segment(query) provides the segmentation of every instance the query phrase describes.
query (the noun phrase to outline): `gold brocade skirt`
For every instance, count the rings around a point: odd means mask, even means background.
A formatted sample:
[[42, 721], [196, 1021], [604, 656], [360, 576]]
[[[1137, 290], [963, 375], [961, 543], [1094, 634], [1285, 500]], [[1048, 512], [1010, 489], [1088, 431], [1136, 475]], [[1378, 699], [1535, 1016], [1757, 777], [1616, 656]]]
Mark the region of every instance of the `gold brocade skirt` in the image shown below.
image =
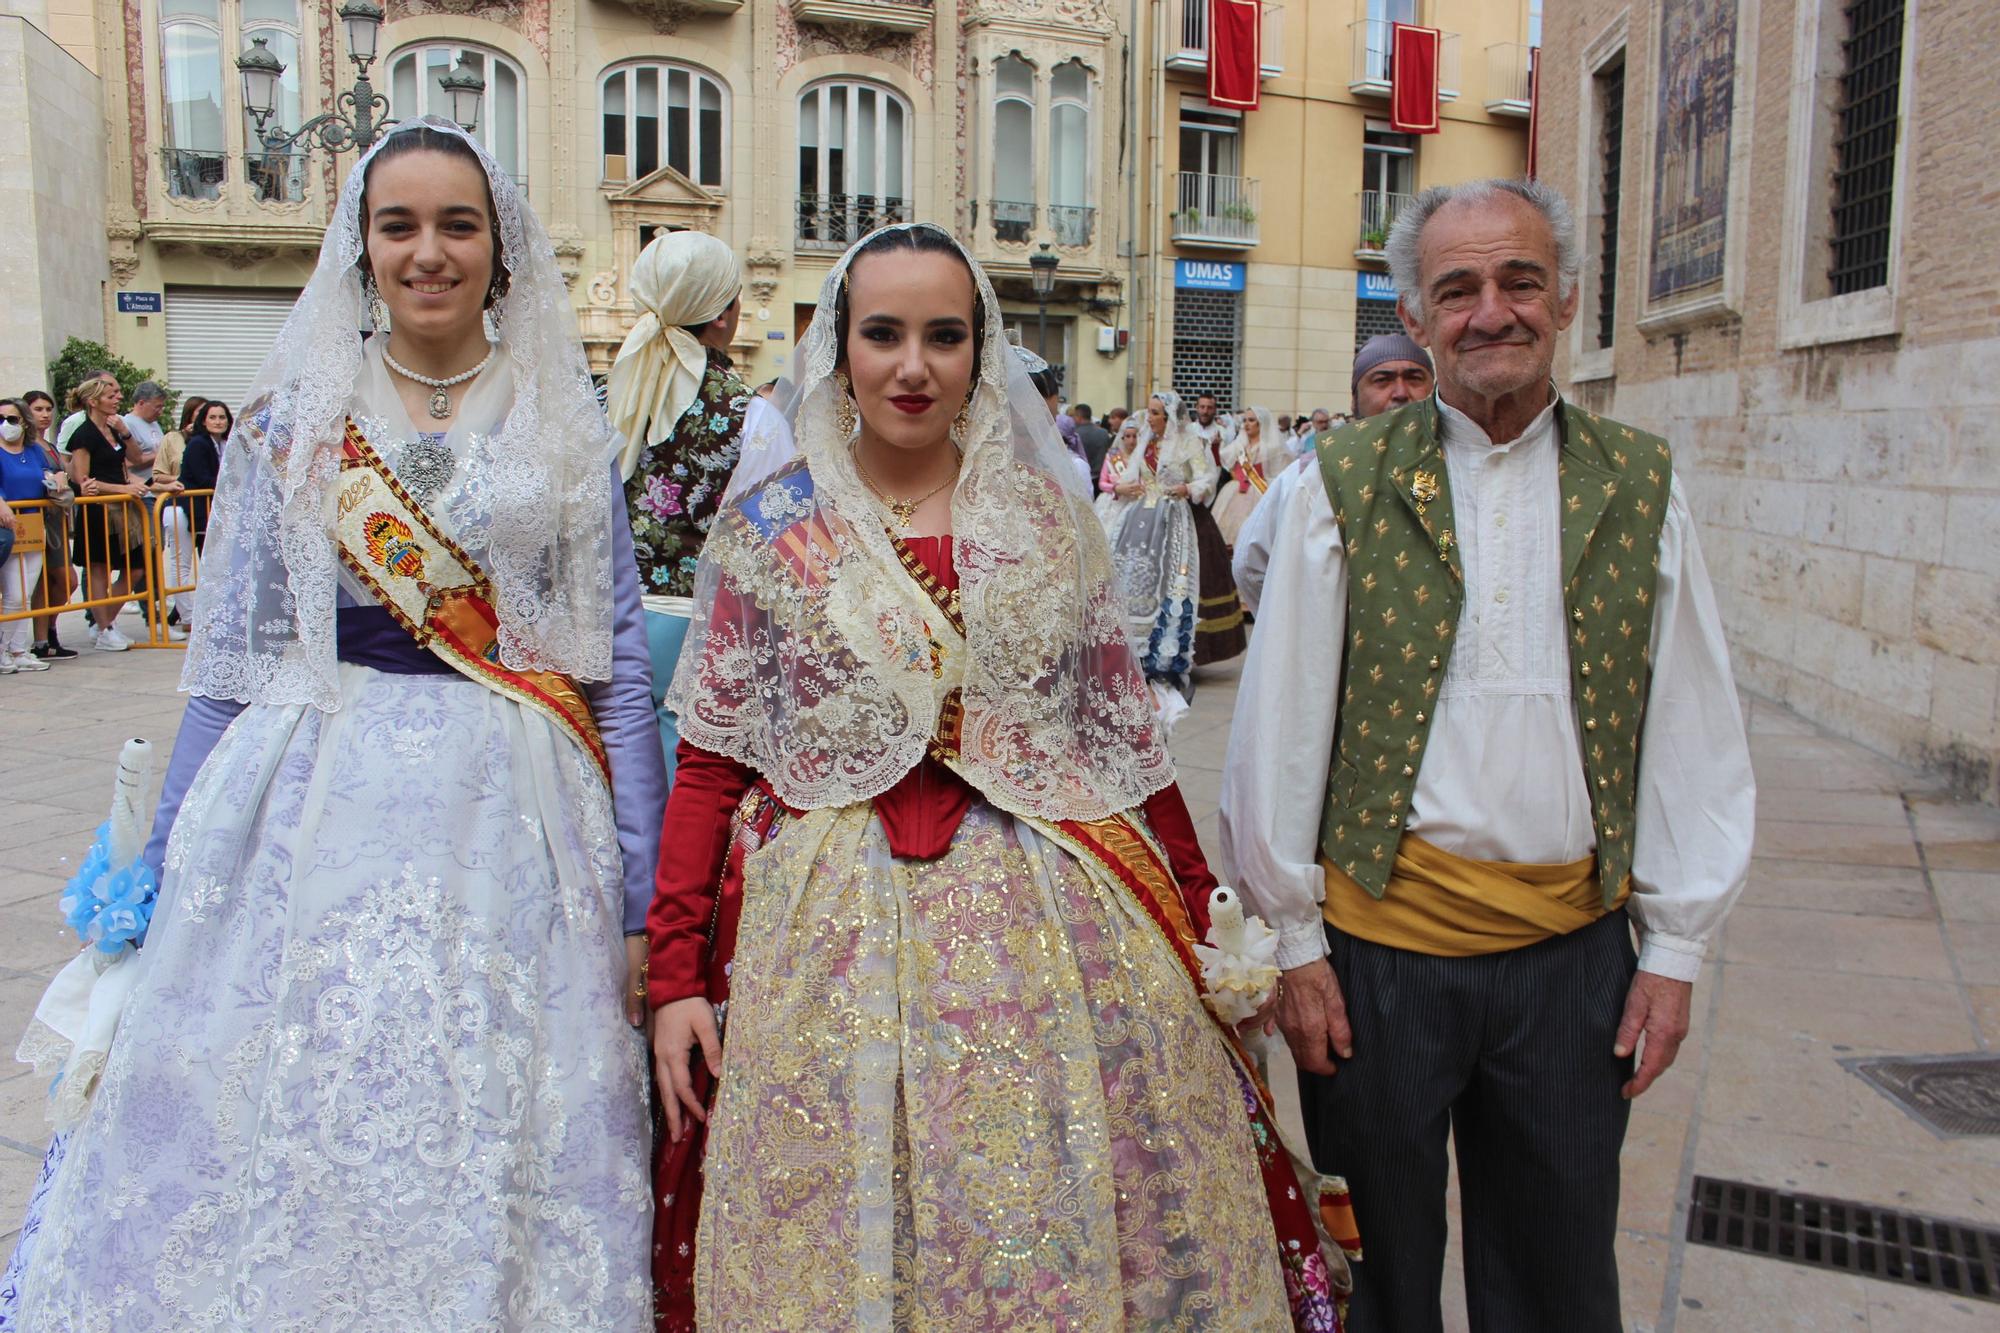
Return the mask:
[[894, 859], [868, 805], [805, 815], [748, 860], [719, 1094], [712, 1117], [696, 1255], [696, 1300], [703, 1329], [1281, 1329], [1290, 1327], [1284, 1284], [1241, 1089], [1220, 1036], [1158, 929], [1106, 870], [1078, 858], [1034, 826], [976, 801], [946, 855], [928, 863]]

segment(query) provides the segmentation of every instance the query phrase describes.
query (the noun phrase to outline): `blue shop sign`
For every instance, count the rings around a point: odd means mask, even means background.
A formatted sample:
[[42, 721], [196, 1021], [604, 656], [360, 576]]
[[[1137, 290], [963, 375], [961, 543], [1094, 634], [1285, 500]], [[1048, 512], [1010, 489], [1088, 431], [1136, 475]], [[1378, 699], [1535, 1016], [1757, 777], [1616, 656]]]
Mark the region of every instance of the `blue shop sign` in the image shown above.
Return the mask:
[[1357, 293], [1358, 299], [1394, 302], [1398, 296], [1398, 291], [1393, 277], [1389, 274], [1364, 271], [1358, 274], [1359, 279]]
[[163, 301], [161, 292], [133, 291], [118, 291], [116, 295], [116, 305], [118, 313], [133, 314], [163, 314]]
[[1235, 292], [1245, 291], [1247, 265], [1243, 263], [1180, 259], [1175, 262], [1175, 288], [1182, 289]]

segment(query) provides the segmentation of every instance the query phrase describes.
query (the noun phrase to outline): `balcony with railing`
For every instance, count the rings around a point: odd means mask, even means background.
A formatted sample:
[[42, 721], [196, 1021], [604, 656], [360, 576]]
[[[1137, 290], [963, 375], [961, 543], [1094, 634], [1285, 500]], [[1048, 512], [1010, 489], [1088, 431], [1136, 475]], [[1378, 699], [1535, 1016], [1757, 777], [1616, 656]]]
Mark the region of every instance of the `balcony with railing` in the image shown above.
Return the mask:
[[167, 191], [172, 198], [202, 201], [212, 201], [220, 198], [223, 186], [228, 177], [228, 155], [222, 150], [181, 149], [167, 147], [161, 150]]
[[1384, 261], [1387, 237], [1396, 220], [1414, 197], [1406, 194], [1364, 190], [1361, 194], [1360, 223], [1355, 256], [1361, 260], [1379, 262]]
[[1037, 208], [1032, 202], [1026, 202], [996, 199], [988, 202], [993, 235], [999, 241], [1018, 244], [1030, 242], [1035, 225]]
[[1050, 229], [1056, 245], [1064, 247], [1088, 247], [1093, 243], [1096, 208], [1087, 206], [1053, 205], [1048, 208]]
[[1522, 43], [1500, 43], [1486, 47], [1487, 62], [1485, 107], [1491, 114], [1527, 117], [1531, 114], [1530, 60], [1534, 48]]
[[1177, 174], [1177, 188], [1171, 235], [1174, 243], [1185, 246], [1228, 249], [1251, 249], [1259, 243], [1257, 179], [1190, 172], [1181, 172]]
[[[1352, 75], [1349, 90], [1358, 95], [1388, 96], [1391, 88], [1391, 57], [1394, 23], [1389, 20], [1356, 20], [1350, 27], [1353, 55]], [[1461, 77], [1459, 33], [1443, 32], [1439, 46], [1439, 97], [1447, 101], [1457, 99]]]
[[795, 20], [825, 26], [843, 25], [889, 32], [908, 33], [923, 31], [932, 25], [932, 0], [791, 0], [791, 10]]
[[801, 249], [842, 250], [882, 226], [912, 221], [913, 211], [910, 200], [855, 194], [803, 194], [798, 199], [796, 241]]
[[[1208, 67], [1210, 0], [1171, 0], [1170, 26], [1167, 36], [1166, 66], [1169, 70], [1203, 73]], [[1262, 7], [1260, 41], [1260, 74], [1262, 78], [1278, 77], [1284, 70], [1284, 10], [1282, 6], [1265, 3]]]

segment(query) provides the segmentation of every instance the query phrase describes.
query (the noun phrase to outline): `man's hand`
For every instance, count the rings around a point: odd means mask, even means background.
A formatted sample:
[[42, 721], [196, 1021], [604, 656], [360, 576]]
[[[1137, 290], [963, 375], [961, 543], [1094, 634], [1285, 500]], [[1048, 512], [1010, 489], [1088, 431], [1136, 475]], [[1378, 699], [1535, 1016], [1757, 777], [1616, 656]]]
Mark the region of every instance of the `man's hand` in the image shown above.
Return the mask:
[[1334, 1053], [1342, 1059], [1352, 1059], [1352, 1034], [1340, 987], [1328, 960], [1322, 959], [1283, 972], [1275, 1021], [1283, 1032], [1298, 1068], [1326, 1076], [1335, 1073]]
[[1643, 1034], [1644, 1042], [1635, 1076], [1622, 1087], [1622, 1095], [1629, 1100], [1639, 1097], [1672, 1065], [1690, 1026], [1692, 984], [1641, 970], [1635, 974], [1615, 1041], [1614, 1055], [1622, 1059], [1634, 1053]]

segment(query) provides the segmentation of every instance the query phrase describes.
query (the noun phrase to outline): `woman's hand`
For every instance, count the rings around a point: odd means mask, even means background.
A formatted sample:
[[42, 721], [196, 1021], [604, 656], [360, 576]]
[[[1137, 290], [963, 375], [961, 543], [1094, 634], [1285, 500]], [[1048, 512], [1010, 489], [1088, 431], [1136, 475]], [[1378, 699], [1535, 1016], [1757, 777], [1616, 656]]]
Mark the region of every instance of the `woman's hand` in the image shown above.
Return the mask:
[[646, 987], [649, 953], [647, 936], [642, 932], [625, 936], [626, 969], [623, 994], [626, 1019], [635, 1028], [643, 1027], [647, 1014]]
[[95, 496], [101, 493], [101, 484], [93, 477], [86, 476], [80, 485], [80, 493], [84, 496]]
[[1187, 484], [1178, 484], [1167, 488], [1167, 493], [1175, 498], [1187, 499], [1191, 493]]
[[1143, 491], [1143, 486], [1136, 482], [1118, 483], [1114, 488], [1114, 495], [1120, 498], [1132, 498], [1138, 496]]
[[687, 1127], [683, 1113], [706, 1125], [706, 1109], [695, 1093], [692, 1080], [692, 1057], [698, 1045], [711, 1075], [719, 1079], [722, 1067], [722, 1050], [713, 1007], [704, 996], [692, 996], [661, 1007], [654, 1015], [653, 1043], [657, 1082], [667, 1115], [671, 1142], [679, 1143]]

